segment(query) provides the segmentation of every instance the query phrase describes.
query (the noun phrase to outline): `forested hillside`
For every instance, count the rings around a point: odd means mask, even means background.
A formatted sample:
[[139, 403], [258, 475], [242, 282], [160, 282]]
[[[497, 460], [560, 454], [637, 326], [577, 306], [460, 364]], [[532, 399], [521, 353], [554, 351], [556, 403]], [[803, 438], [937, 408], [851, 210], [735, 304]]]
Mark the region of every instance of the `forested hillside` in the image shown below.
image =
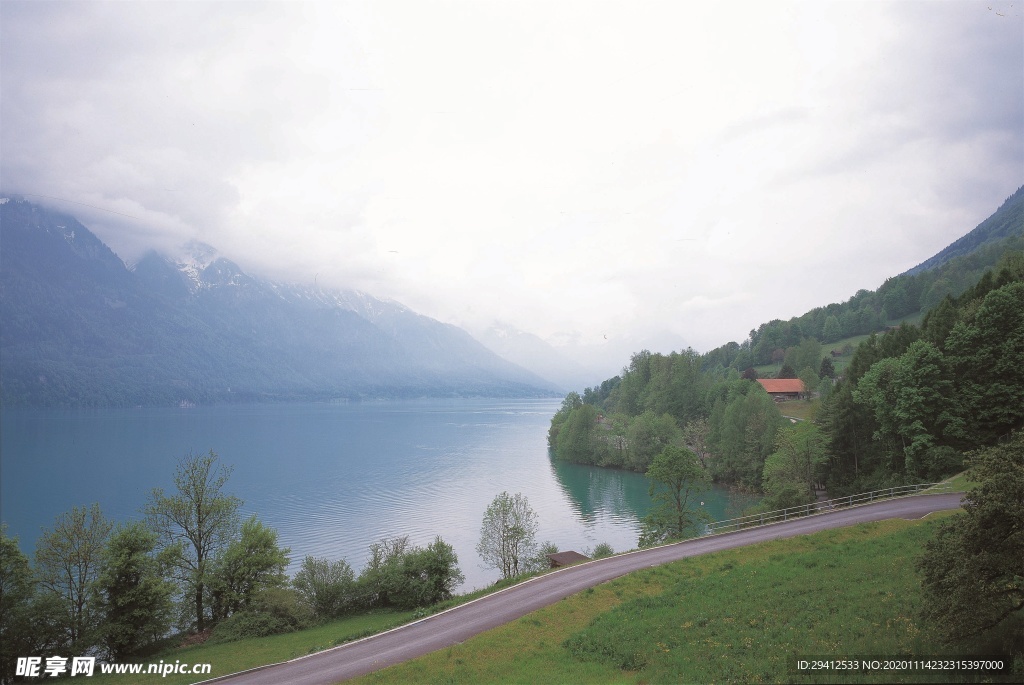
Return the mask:
[[[557, 458], [584, 463], [646, 471], [653, 458], [670, 445], [688, 447], [715, 481], [765, 493], [767, 507], [785, 507], [813, 500], [815, 484], [826, 483], [831, 494], [941, 478], [962, 468], [963, 453], [999, 442], [1024, 425], [1024, 241], [1022, 226], [1024, 193], [1019, 189], [993, 217], [1011, 218], [1016, 234], [980, 242], [975, 251], [949, 259], [934, 268], [888, 280], [877, 292], [862, 291], [846, 303], [819, 308], [788, 322], [775, 321], [761, 326], [742, 344], [731, 343], [703, 355], [689, 349], [669, 354], [635, 353], [621, 374], [581, 393], [570, 393], [552, 421], [548, 441]], [[783, 376], [803, 379], [814, 420], [789, 421], [756, 378], [755, 364], [782, 363]], [[855, 348], [842, 374], [836, 373], [828, 343], [862, 331], [871, 335]], [[885, 326], [888, 319], [917, 311], [925, 311], [919, 325]], [[1006, 232], [1006, 221], [987, 221]]]
[[861, 290], [845, 302], [819, 307], [787, 321], [775, 320], [759, 325], [743, 343], [730, 342], [706, 354], [711, 363], [743, 371], [749, 367], [781, 362], [786, 349], [798, 345], [806, 338], [813, 338], [827, 345], [846, 338], [885, 330], [889, 323], [915, 313], [928, 311], [939, 304], [947, 295], [957, 296], [969, 288], [1008, 251], [1024, 250], [1024, 187], [1021, 187], [991, 216], [971, 232], [919, 266], [901, 275], [887, 279], [876, 291]]

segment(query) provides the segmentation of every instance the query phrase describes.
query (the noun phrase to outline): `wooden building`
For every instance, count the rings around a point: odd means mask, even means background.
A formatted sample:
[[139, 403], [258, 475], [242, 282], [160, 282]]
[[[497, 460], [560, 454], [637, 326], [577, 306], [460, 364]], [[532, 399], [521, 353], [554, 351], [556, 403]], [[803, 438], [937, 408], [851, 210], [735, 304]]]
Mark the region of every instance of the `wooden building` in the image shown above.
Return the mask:
[[757, 379], [757, 382], [761, 384], [772, 398], [777, 401], [792, 399], [799, 399], [806, 391], [804, 384], [800, 379]]

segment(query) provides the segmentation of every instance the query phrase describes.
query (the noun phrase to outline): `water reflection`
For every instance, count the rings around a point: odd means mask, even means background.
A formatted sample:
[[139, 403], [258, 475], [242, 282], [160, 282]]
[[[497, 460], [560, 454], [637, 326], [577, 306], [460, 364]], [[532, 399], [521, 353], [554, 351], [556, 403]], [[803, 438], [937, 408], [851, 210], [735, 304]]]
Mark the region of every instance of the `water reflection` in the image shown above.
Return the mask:
[[[650, 512], [653, 503], [649, 493], [650, 482], [645, 475], [631, 471], [575, 464], [559, 459], [549, 452], [549, 458], [552, 474], [581, 523], [593, 525], [601, 519], [607, 517], [619, 523], [631, 523], [638, 530], [640, 520]], [[713, 485], [709, 490], [699, 495], [699, 503], [709, 514], [713, 520], [722, 520], [740, 516], [745, 509], [754, 505], [759, 501], [759, 497], [743, 493], [718, 485]]]
[[591, 524], [596, 523], [600, 514], [618, 520], [637, 522], [650, 511], [651, 499], [648, 493], [649, 481], [643, 474], [628, 471], [575, 464], [558, 459], [549, 453], [551, 468], [555, 479], [580, 521]]

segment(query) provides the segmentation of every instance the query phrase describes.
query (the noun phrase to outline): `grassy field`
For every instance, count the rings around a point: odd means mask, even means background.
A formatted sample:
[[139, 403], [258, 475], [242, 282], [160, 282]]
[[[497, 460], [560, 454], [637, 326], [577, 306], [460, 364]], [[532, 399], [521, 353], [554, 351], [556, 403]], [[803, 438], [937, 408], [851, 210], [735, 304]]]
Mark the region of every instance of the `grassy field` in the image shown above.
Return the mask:
[[796, 400], [780, 402], [776, 405], [784, 417], [791, 417], [804, 420], [813, 420], [819, 408], [821, 403], [819, 399], [811, 400]]
[[[638, 572], [576, 595], [555, 605], [455, 646], [359, 679], [359, 683], [538, 683], [879, 682], [943, 682], [933, 673], [807, 677], [793, 670], [796, 657], [933, 656], [949, 654], [932, 630], [917, 619], [921, 598], [915, 561], [943, 515], [913, 522], [898, 520], [873, 523], [704, 556]], [[963, 674], [954, 674], [946, 682], [963, 682]]]

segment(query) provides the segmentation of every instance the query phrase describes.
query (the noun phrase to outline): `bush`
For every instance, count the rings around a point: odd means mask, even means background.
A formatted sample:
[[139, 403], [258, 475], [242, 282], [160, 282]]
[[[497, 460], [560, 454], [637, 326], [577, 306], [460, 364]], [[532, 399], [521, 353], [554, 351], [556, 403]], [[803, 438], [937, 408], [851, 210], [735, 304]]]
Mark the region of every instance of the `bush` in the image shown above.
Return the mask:
[[218, 624], [214, 629], [208, 642], [212, 644], [236, 641], [242, 639], [272, 635], [292, 631], [287, 625], [272, 615], [254, 611], [240, 611]]
[[301, 600], [318, 620], [328, 620], [337, 618], [355, 609], [358, 603], [358, 591], [353, 571], [345, 560], [329, 561], [327, 559], [308, 556], [303, 560], [301, 567], [292, 582]]
[[963, 468], [964, 460], [963, 454], [949, 446], [938, 446], [928, 450], [926, 461], [926, 478], [930, 481], [937, 481], [945, 477], [959, 472]]
[[311, 622], [311, 614], [301, 601], [295, 591], [283, 588], [273, 588], [260, 593], [255, 599], [250, 609], [237, 612], [217, 625], [212, 632], [209, 642], [213, 644], [291, 632], [307, 627]]
[[391, 607], [401, 609], [411, 609], [428, 606], [452, 597], [455, 589], [465, 579], [458, 566], [458, 560], [453, 548], [438, 537], [427, 547], [422, 548], [409, 545], [407, 536], [383, 540], [370, 546], [371, 559], [360, 575], [357, 585], [363, 607]]

